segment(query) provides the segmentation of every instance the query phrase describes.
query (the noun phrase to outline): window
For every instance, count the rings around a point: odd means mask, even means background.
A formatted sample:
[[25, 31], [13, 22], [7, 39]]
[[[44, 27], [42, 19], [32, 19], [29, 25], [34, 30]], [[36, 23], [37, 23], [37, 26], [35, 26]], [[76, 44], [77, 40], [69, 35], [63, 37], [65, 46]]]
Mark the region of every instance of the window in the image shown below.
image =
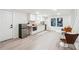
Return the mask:
[[57, 27], [55, 26], [59, 27], [63, 27], [63, 18], [51, 18], [51, 26]]
[[57, 18], [57, 27], [63, 27], [63, 18]]
[[51, 26], [56, 26], [56, 18], [51, 18]]

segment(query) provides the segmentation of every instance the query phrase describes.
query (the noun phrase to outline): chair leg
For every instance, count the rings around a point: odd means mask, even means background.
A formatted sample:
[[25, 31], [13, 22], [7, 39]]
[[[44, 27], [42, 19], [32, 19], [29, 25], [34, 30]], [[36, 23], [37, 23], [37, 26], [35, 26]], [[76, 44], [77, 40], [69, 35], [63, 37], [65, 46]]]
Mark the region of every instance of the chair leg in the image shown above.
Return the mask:
[[72, 50], [76, 50], [76, 48], [74, 44], [69, 44], [68, 47], [69, 45], [68, 49], [69, 48]]
[[58, 48], [63, 49], [61, 50], [65, 50], [65, 46], [64, 48], [65, 44], [65, 43], [61, 41], [60, 40]]

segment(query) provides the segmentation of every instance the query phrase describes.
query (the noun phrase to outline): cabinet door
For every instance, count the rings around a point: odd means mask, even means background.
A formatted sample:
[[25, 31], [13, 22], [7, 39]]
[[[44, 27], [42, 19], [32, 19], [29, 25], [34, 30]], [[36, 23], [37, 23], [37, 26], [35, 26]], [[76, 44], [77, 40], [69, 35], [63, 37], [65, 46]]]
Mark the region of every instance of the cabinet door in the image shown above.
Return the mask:
[[12, 38], [12, 27], [11, 29], [12, 21], [12, 13], [11, 12], [3, 11], [0, 10], [0, 41], [2, 41]]

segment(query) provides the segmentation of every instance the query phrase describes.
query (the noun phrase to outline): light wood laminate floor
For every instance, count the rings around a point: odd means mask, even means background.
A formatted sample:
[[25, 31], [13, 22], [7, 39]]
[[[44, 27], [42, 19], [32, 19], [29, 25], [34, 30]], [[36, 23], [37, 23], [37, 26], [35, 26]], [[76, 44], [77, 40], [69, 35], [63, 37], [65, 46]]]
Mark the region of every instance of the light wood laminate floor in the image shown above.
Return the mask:
[[33, 35], [31, 35], [23, 39], [14, 39], [3, 42], [0, 43], [0, 50], [63, 50], [63, 48], [59, 48], [58, 45], [58, 44], [60, 40], [61, 34], [53, 31], [44, 31], [37, 34]]

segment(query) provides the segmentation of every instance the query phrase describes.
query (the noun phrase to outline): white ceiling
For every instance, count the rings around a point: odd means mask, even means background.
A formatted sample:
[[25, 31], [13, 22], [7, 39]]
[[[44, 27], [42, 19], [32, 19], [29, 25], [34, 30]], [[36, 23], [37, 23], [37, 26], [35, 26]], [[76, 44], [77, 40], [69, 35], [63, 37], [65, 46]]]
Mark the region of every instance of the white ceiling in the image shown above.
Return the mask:
[[50, 15], [54, 15], [59, 14], [64, 15], [68, 15], [72, 14], [72, 13], [74, 9], [56, 9], [58, 10], [50, 9], [1, 9], [3, 10], [12, 11], [25, 13], [29, 13], [36, 14], [36, 12], [39, 12], [39, 14]]

